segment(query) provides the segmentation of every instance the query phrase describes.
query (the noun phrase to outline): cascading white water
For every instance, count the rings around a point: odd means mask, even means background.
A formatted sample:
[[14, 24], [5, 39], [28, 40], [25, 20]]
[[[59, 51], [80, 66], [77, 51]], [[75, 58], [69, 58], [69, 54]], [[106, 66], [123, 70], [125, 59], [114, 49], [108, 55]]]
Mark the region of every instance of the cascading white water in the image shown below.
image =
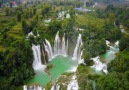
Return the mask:
[[[54, 56], [61, 55], [67, 56], [68, 54], [68, 40], [67, 38], [67, 43], [65, 43], [65, 33], [64, 36], [62, 38], [62, 42], [61, 42], [59, 37], [59, 33], [58, 31], [55, 37], [54, 46], [53, 50], [52, 47], [49, 41], [45, 39], [45, 45], [44, 43], [45, 50], [47, 53], [48, 57], [48, 61], [52, 61], [51, 60]], [[46, 69], [44, 68], [47, 66], [43, 65], [42, 66], [41, 59], [40, 45], [32, 45], [32, 47], [34, 58], [33, 66], [34, 70], [38, 70], [42, 68], [42, 69]], [[81, 34], [79, 34], [79, 37], [78, 35], [76, 46], [74, 50], [73, 57], [74, 61], [75, 59], [80, 60], [81, 60], [82, 53], [81, 48], [82, 44], [83, 45], [81, 37]]]
[[65, 33], [62, 39], [62, 50], [61, 50], [63, 55], [65, 55], [66, 57], [67, 53], [67, 47], [65, 43]]
[[67, 90], [79, 90], [79, 87], [78, 82], [76, 78], [76, 75], [73, 75], [72, 78], [67, 87]]
[[114, 45], [115, 46], [111, 46], [109, 41], [106, 40], [106, 43], [109, 48], [110, 46], [110, 51], [115, 54], [115, 52], [119, 52], [119, 41], [116, 41]]
[[[68, 47], [68, 39], [66, 44], [65, 42], [65, 33], [64, 36], [62, 38], [62, 42], [61, 42], [59, 37], [59, 33], [58, 31], [55, 37], [54, 46], [53, 50], [49, 41], [45, 39], [45, 43], [47, 44], [44, 44], [45, 50], [47, 53], [48, 57], [48, 61], [51, 61], [52, 57], [59, 55], [64, 55], [65, 57], [68, 53], [68, 49], [67, 51]], [[41, 58], [40, 45], [32, 45], [32, 47], [34, 58], [33, 67], [35, 71], [45, 69], [46, 66], [44, 65], [42, 65], [41, 60]], [[82, 44], [83, 45], [81, 37], [81, 35], [80, 33], [77, 39], [76, 47], [75, 47], [73, 55], [73, 59], [81, 60], [82, 53], [81, 48]]]
[[54, 55], [56, 55], [60, 54], [60, 40], [59, 35], [59, 31], [58, 31], [55, 37], [54, 46]]
[[59, 90], [60, 88], [61, 87], [57, 84], [55, 85], [53, 85], [51, 89], [52, 90]]
[[83, 50], [81, 50], [82, 45], [83, 45], [82, 41], [81, 39], [81, 43], [79, 47], [78, 54], [78, 58], [76, 59], [81, 60], [81, 56], [83, 55]]
[[32, 45], [32, 47], [34, 58], [34, 62], [33, 66], [36, 67], [38, 65], [36, 64], [41, 64], [41, 56], [40, 49], [40, 45], [35, 46], [37, 45]]
[[43, 86], [35, 85], [28, 87], [25, 85], [23, 86], [23, 90], [45, 90], [45, 88], [41, 87]]
[[27, 86], [25, 84], [23, 87], [23, 90], [27, 90]]
[[82, 58], [83, 52], [83, 49], [80, 54], [79, 60], [83, 59]]
[[84, 63], [82, 64], [86, 64], [84, 62], [84, 59], [82, 58], [83, 52], [83, 51], [82, 49], [79, 60], [79, 64]]
[[49, 41], [45, 39], [47, 45], [50, 51], [50, 56], [53, 57], [53, 53], [51, 45]]
[[46, 45], [44, 43], [45, 49], [46, 53], [47, 51], [48, 57], [48, 61], [50, 61], [53, 56], [53, 53], [51, 45], [49, 41], [45, 39]]
[[44, 65], [42, 65], [41, 58], [40, 45], [34, 45], [33, 43], [32, 47], [34, 59], [33, 63], [33, 67], [35, 71], [44, 70], [46, 66]]
[[106, 75], [108, 73], [107, 66], [106, 64], [101, 62], [100, 59], [100, 57], [98, 56], [94, 58], [90, 58], [94, 61], [94, 65], [90, 67], [96, 70], [94, 71], [98, 71], [97, 72], [104, 70], [103, 71]]
[[80, 48], [82, 44], [81, 34], [79, 34], [77, 41], [76, 46], [74, 50], [73, 57], [73, 59], [78, 59], [82, 56], [79, 55], [81, 55]]
[[50, 62], [51, 58], [50, 54], [51, 56], [50, 51], [47, 45], [44, 44], [45, 50], [47, 53], [48, 62], [49, 60]]
[[66, 44], [65, 39], [65, 33], [63, 37], [62, 36], [62, 41], [60, 41], [59, 34], [59, 33], [58, 31], [55, 37], [54, 45], [53, 49], [49, 41], [45, 39], [46, 44], [44, 44], [45, 49], [46, 53], [47, 51], [48, 57], [49, 62], [54, 56], [61, 55], [67, 56], [68, 43], [68, 39]]
[[[65, 33], [64, 36], [63, 35], [62, 39], [60, 42], [59, 33], [58, 31], [55, 37], [54, 45], [53, 49], [49, 41], [47, 40], [46, 39], [44, 45], [43, 43], [46, 53], [47, 51], [48, 56], [48, 60], [50, 61], [52, 57], [59, 55], [62, 55], [67, 56], [68, 54], [68, 40], [67, 38], [67, 43], [65, 39]], [[35, 71], [35, 72], [39, 72], [44, 71], [44, 70], [46, 67], [46, 65], [43, 65], [41, 59], [41, 52], [40, 45], [36, 45], [32, 44], [33, 56], [34, 56], [33, 67]], [[81, 34], [79, 34], [79, 36], [77, 40], [76, 48], [75, 48], [73, 56], [75, 57], [76, 55], [77, 59], [81, 59], [81, 56], [83, 52], [82, 52], [80, 48], [81, 48], [82, 42], [81, 38]], [[31, 89], [32, 90], [32, 89], [35, 90], [44, 90], [46, 89], [40, 86], [35, 86], [33, 85]], [[53, 87], [50, 89], [53, 90], [56, 88], [56, 90], [59, 90], [60, 86], [58, 85], [56, 85], [55, 88]], [[27, 90], [28, 89], [30, 90], [29, 87], [28, 87], [24, 85], [23, 88], [23, 90]], [[42, 53], [44, 57], [45, 60], [45, 57], [43, 47], [42, 48]]]
[[66, 50], [66, 55], [68, 55], [68, 40], [67, 38]]

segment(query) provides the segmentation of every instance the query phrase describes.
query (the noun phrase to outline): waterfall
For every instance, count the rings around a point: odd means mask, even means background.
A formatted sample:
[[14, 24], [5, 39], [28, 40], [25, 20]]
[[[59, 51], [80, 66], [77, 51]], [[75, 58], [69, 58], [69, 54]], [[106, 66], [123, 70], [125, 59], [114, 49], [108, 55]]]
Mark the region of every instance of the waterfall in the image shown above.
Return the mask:
[[[62, 39], [62, 50], [61, 50], [63, 55], [66, 56], [67, 54], [67, 46], [65, 42], [65, 33]], [[67, 43], [68, 45], [68, 42]]]
[[79, 55], [81, 55], [80, 48], [82, 44], [81, 34], [80, 33], [77, 39], [76, 47], [75, 47], [73, 55], [73, 59], [78, 59], [82, 56]]
[[60, 52], [60, 40], [59, 35], [59, 31], [58, 31], [55, 37], [54, 46], [54, 55], [58, 55]]
[[[44, 50], [42, 49], [45, 49], [46, 52], [48, 56], [48, 61], [50, 61], [54, 56], [61, 55], [67, 56], [68, 54], [68, 40], [69, 39], [65, 40], [65, 33], [64, 36], [63, 35], [62, 40], [60, 40], [59, 33], [58, 31], [55, 37], [54, 44], [53, 48], [51, 45], [49, 41], [45, 39], [45, 43], [43, 42], [42, 46], [41, 44], [42, 50], [42, 54], [44, 55], [44, 61], [45, 59]], [[46, 67], [47, 66], [42, 64], [41, 55], [41, 50], [40, 45], [36, 45], [32, 44], [33, 58], [34, 56], [33, 64], [33, 68], [35, 71], [36, 72], [41, 72], [45, 70]], [[73, 58], [80, 60], [81, 58], [82, 53], [83, 55], [83, 51], [81, 51], [81, 46], [83, 45], [81, 37], [81, 34], [79, 34], [76, 45], [73, 55]], [[23, 90], [28, 90], [26, 89], [33, 90], [31, 89], [36, 90], [44, 90], [46, 89], [41, 86], [35, 86], [35, 85], [28, 87], [25, 85], [23, 87]], [[51, 90], [54, 90], [56, 87], [56, 90], [59, 90], [60, 88], [61, 87], [57, 84], [58, 85], [53, 86], [55, 85], [52, 86]], [[75, 82], [77, 87], [78, 87], [77, 83]], [[74, 86], [75, 85], [71, 86], [74, 87]], [[42, 47], [44, 46], [44, 48]]]
[[45, 39], [47, 45], [50, 51], [50, 55], [52, 58], [53, 54], [53, 53], [51, 45], [49, 41]]
[[23, 88], [23, 90], [44, 90], [46, 89], [41, 86], [39, 85], [34, 85], [29, 87], [29, 86], [24, 85]]
[[33, 66], [36, 67], [37, 64], [41, 64], [41, 56], [40, 47], [41, 46], [37, 45], [38, 46], [32, 45], [32, 48], [34, 56], [34, 62]]
[[67, 86], [67, 89], [65, 90], [79, 90], [79, 87], [78, 82], [76, 78], [78, 76], [74, 75], [73, 75], [71, 79], [71, 80]]
[[66, 51], [66, 55], [68, 55], [68, 38], [67, 40]]
[[34, 56], [33, 67], [35, 71], [44, 70], [45, 69], [45, 65], [42, 65], [41, 58], [41, 56], [40, 45], [32, 45], [33, 55]]
[[111, 46], [109, 41], [106, 40], [106, 43], [109, 48], [110, 46], [110, 52], [114, 54], [117, 52], [119, 52], [119, 41], [117, 41], [114, 43], [115, 44]]
[[[43, 44], [45, 48], [45, 50], [47, 53], [48, 61], [51, 61], [54, 56], [61, 55], [67, 56], [68, 54], [68, 38], [66, 43], [65, 40], [66, 42], [65, 37], [65, 33], [64, 36], [63, 35], [62, 39], [60, 42], [59, 32], [59, 31], [58, 31], [55, 37], [54, 44], [54, 45], [53, 49], [49, 41], [45, 39], [45, 43]], [[34, 58], [33, 66], [34, 70], [39, 70], [42, 69], [40, 68], [45, 69], [43, 68], [47, 66], [43, 65], [42, 66], [41, 59], [40, 45], [32, 45], [32, 47]], [[81, 57], [83, 52], [81, 50], [81, 46], [83, 45], [81, 37], [81, 35], [80, 33], [77, 39], [76, 47], [75, 47], [73, 55], [73, 59], [81, 60]]]
[[51, 89], [52, 90], [59, 90], [60, 88], [60, 86], [58, 84], [54, 84]]
[[82, 49], [79, 59], [79, 64], [83, 63], [84, 64], [85, 64], [84, 61], [83, 57], [82, 59], [83, 51]]
[[60, 41], [59, 33], [58, 31], [55, 37], [54, 44], [54, 45], [53, 49], [49, 41], [45, 39], [45, 43], [47, 44], [44, 44], [45, 50], [47, 53], [48, 57], [48, 61], [52, 61], [51, 60], [54, 56], [61, 55], [67, 56], [68, 43], [68, 39], [66, 44], [65, 39], [65, 33], [63, 37], [62, 36], [62, 41]]
[[66, 46], [65, 43], [65, 33], [62, 39], [62, 51], [61, 49], [63, 55], [64, 54], [65, 55], [66, 54], [65, 49], [66, 51], [65, 46]]
[[51, 60], [50, 51], [47, 45], [44, 44], [45, 50], [47, 53], [47, 57], [49, 62]]
[[25, 84], [23, 87], [23, 90], [27, 90], [27, 86]]
[[48, 57], [48, 61], [50, 61], [53, 56], [53, 53], [51, 45], [49, 41], [45, 39], [46, 45], [44, 43], [45, 49], [46, 53], [47, 51]]
[[79, 61], [80, 60], [83, 58], [81, 57], [83, 54], [83, 49], [80, 53]]
[[[60, 41], [59, 32], [60, 31], [58, 31], [55, 37], [54, 44], [54, 45], [53, 49], [49, 41], [45, 39], [45, 44], [44, 45], [46, 53], [47, 51], [48, 61], [52, 61], [51, 60], [54, 56], [61, 55], [67, 56], [68, 54], [68, 38], [66, 43], [65, 41], [65, 33], [63, 37], [62, 36], [62, 41]], [[41, 65], [42, 67], [41, 58], [40, 45], [35, 46], [37, 45], [32, 45], [32, 48], [34, 56], [33, 68], [36, 69], [38, 69]], [[82, 44], [83, 45], [81, 37], [81, 35], [80, 33], [77, 39], [77, 42], [75, 47], [73, 55], [73, 59], [76, 59], [81, 60], [82, 53], [81, 48]]]

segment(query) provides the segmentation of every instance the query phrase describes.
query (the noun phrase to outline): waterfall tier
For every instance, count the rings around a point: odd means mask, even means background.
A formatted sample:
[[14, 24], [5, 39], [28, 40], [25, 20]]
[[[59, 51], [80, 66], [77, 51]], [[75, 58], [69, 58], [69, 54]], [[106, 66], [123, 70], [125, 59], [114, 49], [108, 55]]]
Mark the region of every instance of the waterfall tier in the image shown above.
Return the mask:
[[42, 64], [41, 60], [41, 56], [40, 45], [32, 45], [33, 54], [34, 56], [33, 67], [35, 71], [37, 71], [44, 70], [46, 66]]
[[81, 60], [81, 56], [83, 53], [84, 52], [80, 50], [82, 45], [83, 45], [81, 35], [80, 33], [79, 36], [78, 35], [76, 46], [74, 50], [73, 57], [74, 61], [76, 59]]
[[67, 48], [68, 50], [68, 39], [66, 43], [65, 38], [65, 33], [64, 36], [63, 35], [62, 40], [60, 40], [59, 33], [58, 31], [55, 37], [54, 44], [54, 45], [53, 49], [49, 41], [45, 39], [45, 43], [47, 44], [44, 44], [45, 50], [47, 53], [48, 57], [48, 61], [52, 61], [50, 60], [55, 56], [60, 55], [67, 56], [68, 55], [67, 50], [68, 52]]
[[23, 90], [45, 90], [45, 88], [43, 88], [43, 87], [38, 85], [28, 86], [24, 85], [23, 88]]
[[49, 41], [45, 39], [46, 44], [44, 44], [45, 50], [47, 52], [48, 58], [48, 60], [49, 62], [52, 58], [53, 57], [53, 53], [51, 45]]
[[[45, 43], [44, 41], [43, 45], [45, 49], [45, 50], [43, 50], [43, 47], [42, 50], [43, 55], [44, 53], [44, 51], [47, 53], [47, 58], [49, 62], [53, 59], [52, 58], [58, 55], [60, 55], [67, 56], [68, 54], [68, 40], [69, 39], [65, 40], [65, 33], [61, 40], [60, 36], [59, 38], [59, 32], [56, 33], [58, 34], [56, 34], [53, 47], [51, 45], [49, 41], [45, 39]], [[41, 52], [40, 45], [32, 45], [32, 47], [34, 58], [33, 67], [35, 71], [42, 70], [44, 70], [46, 66], [44, 65], [42, 65], [41, 58]], [[81, 55], [82, 57], [83, 51], [81, 49], [82, 44], [83, 46], [81, 35], [80, 33], [79, 36], [78, 35], [76, 46], [73, 53], [73, 59], [76, 60], [81, 60]], [[44, 56], [45, 58], [45, 55]]]

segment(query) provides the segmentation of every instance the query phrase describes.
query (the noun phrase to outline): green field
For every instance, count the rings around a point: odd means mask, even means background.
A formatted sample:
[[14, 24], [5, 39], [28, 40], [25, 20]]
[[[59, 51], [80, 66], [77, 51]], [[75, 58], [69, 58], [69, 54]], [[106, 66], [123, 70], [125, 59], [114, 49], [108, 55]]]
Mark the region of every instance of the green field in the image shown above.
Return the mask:
[[98, 15], [93, 12], [90, 13], [86, 13], [77, 15], [77, 19], [76, 20], [79, 26], [87, 25], [90, 24], [97, 27], [98, 28], [102, 28], [104, 26], [104, 22], [107, 20], [99, 18], [96, 16]]
[[21, 38], [22, 34], [22, 27], [21, 23], [18, 23], [13, 27], [12, 28], [8, 33], [8, 36], [11, 36], [18, 39], [19, 38]]

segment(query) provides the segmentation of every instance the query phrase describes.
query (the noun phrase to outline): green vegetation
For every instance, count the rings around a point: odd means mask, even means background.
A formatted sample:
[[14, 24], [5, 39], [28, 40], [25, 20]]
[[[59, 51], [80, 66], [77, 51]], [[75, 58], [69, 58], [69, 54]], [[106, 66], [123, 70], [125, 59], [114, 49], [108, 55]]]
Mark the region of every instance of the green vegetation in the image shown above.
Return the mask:
[[[125, 16], [128, 16], [127, 11], [129, 9], [118, 8], [117, 6], [117, 8], [111, 5], [108, 5], [104, 10], [100, 9], [99, 8], [96, 12], [96, 18], [98, 19], [95, 19], [96, 21], [92, 21], [92, 17], [90, 23], [87, 22], [85, 17], [82, 19], [78, 25], [81, 27], [85, 28], [85, 30], [83, 32], [82, 30], [83, 47], [85, 48], [84, 51], [83, 57], [85, 62], [87, 65], [88, 66], [82, 65], [78, 66], [78, 71], [80, 71], [79, 74], [77, 72], [79, 87], [80, 85], [80, 90], [84, 90], [86, 89], [91, 90], [93, 89], [93, 85], [92, 84], [95, 79], [96, 83], [96, 90], [128, 90], [128, 84], [129, 84], [127, 76], [128, 76], [128, 57], [129, 59], [128, 50], [129, 50], [128, 45], [129, 47], [128, 41], [128, 37], [129, 37], [127, 32], [128, 30], [128, 24], [127, 26], [128, 17]], [[105, 40], [108, 40], [112, 42], [119, 40], [120, 40], [119, 46], [120, 50], [120, 53], [118, 53], [115, 59], [108, 64], [108, 69], [109, 73], [106, 75], [99, 75], [93, 74], [90, 72], [89, 74], [88, 67], [89, 66], [90, 66], [93, 64], [91, 60], [90, 59], [91, 57], [99, 55], [107, 50], [107, 46], [105, 44]], [[123, 25], [126, 30], [125, 34], [122, 34], [119, 27], [120, 23]], [[97, 20], [97, 23], [99, 19], [105, 21], [101, 24], [99, 23], [95, 25], [95, 23]], [[94, 12], [93, 15], [90, 15], [89, 18], [94, 16], [95, 14]], [[78, 17], [83, 17], [79, 15], [78, 15]], [[88, 15], [87, 13], [85, 16], [86, 18], [86, 15]], [[81, 24], [83, 25], [85, 26], [81, 26]], [[124, 20], [121, 19], [124, 18]], [[84, 17], [84, 15], [82, 16]], [[126, 17], [126, 21], [125, 19]], [[78, 20], [79, 22], [79, 19]]]
[[77, 15], [77, 25], [81, 27], [83, 27], [87, 26], [91, 24], [97, 27], [98, 28], [102, 28], [104, 25], [105, 21], [107, 21], [107, 20], [99, 18], [98, 18], [96, 13], [95, 12], [93, 13], [86, 13], [79, 15]]
[[104, 90], [102, 89], [110, 90], [108, 89], [117, 90], [128, 90], [129, 88], [129, 82], [128, 78], [129, 74], [128, 72], [129, 72], [128, 66], [129, 54], [128, 50], [129, 49], [125, 50], [119, 54], [117, 56], [115, 60], [113, 60], [110, 64], [109, 62], [108, 68], [109, 74], [105, 76], [103, 76], [97, 79], [97, 90]]
[[78, 83], [80, 87], [80, 89], [78, 90], [86, 90], [84, 89], [92, 90], [92, 80], [93, 80], [98, 77], [99, 77], [99, 74], [95, 74], [95, 71], [88, 66], [84, 65], [85, 64], [80, 64], [77, 69], [77, 73], [76, 71]]
[[[17, 87], [21, 86], [21, 85], [25, 84], [26, 81], [30, 79], [34, 76], [34, 71], [32, 67], [33, 59], [33, 55], [31, 47], [32, 43], [37, 44], [42, 44], [45, 38], [51, 41], [52, 42], [54, 42], [54, 37], [58, 30], [59, 31], [63, 34], [66, 31], [70, 38], [69, 32], [72, 36], [74, 34], [73, 29], [73, 18], [66, 20], [68, 19], [61, 21], [57, 21], [56, 18], [57, 18], [56, 14], [58, 14], [57, 10], [59, 10], [60, 6], [58, 7], [55, 6], [55, 12], [52, 11], [52, 5], [49, 3], [43, 3], [39, 4], [35, 3], [34, 4], [28, 5], [24, 8], [24, 6], [23, 5], [19, 5], [17, 8], [3, 7], [3, 9], [0, 9], [0, 18], [0, 64], [0, 80], [1, 78], [2, 82], [0, 82], [0, 89], [5, 90], [14, 90], [16, 86]], [[45, 26], [44, 20], [48, 18], [52, 18], [52, 22], [50, 22], [49, 26]], [[26, 38], [29, 32], [33, 31], [34, 35], [30, 35], [27, 40], [27, 38]], [[49, 69], [53, 67], [53, 65], [48, 65], [47, 69]], [[74, 16], [73, 11], [71, 12], [70, 10], [72, 16]], [[44, 58], [42, 58], [43, 64], [44, 62]], [[72, 24], [67, 24], [70, 23]], [[60, 30], [63, 29], [62, 31]], [[40, 36], [37, 35], [39, 34]]]
[[[84, 4], [80, 1], [73, 2], [71, 1], [53, 1], [53, 4], [48, 2], [42, 3], [36, 3], [32, 2], [31, 4], [22, 5], [22, 4], [15, 8], [9, 7], [5, 7], [1, 8], [2, 4], [6, 2], [2, 0], [0, 3], [0, 73], [0, 90], [14, 90], [18, 87], [23, 85], [28, 80], [34, 77], [34, 71], [32, 67], [33, 59], [33, 55], [31, 47], [32, 44], [42, 44], [45, 38], [49, 40], [52, 44], [54, 41], [54, 37], [58, 30], [60, 33], [60, 37], [62, 37], [64, 33], [69, 40], [69, 47], [68, 51], [71, 55], [71, 49], [73, 49], [76, 42], [76, 38], [80, 32], [82, 35], [83, 46], [82, 47], [84, 52], [82, 58], [84, 58], [84, 63], [87, 65], [81, 64], [79, 65], [76, 72], [77, 78], [79, 84], [80, 90], [86, 90], [84, 89], [93, 90], [92, 84], [95, 79], [96, 83], [96, 90], [129, 90], [129, 70], [128, 66], [129, 54], [128, 49], [129, 51], [129, 33], [128, 35], [129, 27], [129, 8], [124, 8], [114, 7], [113, 5], [109, 5], [104, 9], [97, 9], [93, 12], [80, 12], [76, 11], [77, 15], [76, 17], [75, 12], [75, 7], [79, 7]], [[91, 58], [99, 55], [105, 53], [107, 49], [106, 40], [113, 42], [120, 41], [119, 45], [120, 51], [116, 56], [115, 60], [111, 61], [108, 65], [108, 69], [109, 73], [106, 75], [97, 74], [89, 67], [94, 64]], [[65, 90], [67, 86], [63, 86], [62, 82], [66, 82], [68, 84], [73, 74], [74, 73], [65, 73], [59, 78], [57, 83], [62, 86], [60, 87]], [[61, 11], [69, 11], [71, 18], [59, 19], [57, 14]], [[93, 4], [93, 0], [86, 3], [86, 7], [90, 8]], [[124, 35], [120, 30], [119, 25], [122, 24], [125, 29]], [[49, 64], [46, 69], [47, 73], [53, 66], [52, 64]], [[50, 90], [52, 84], [50, 83], [46, 86], [46, 90]], [[43, 22], [47, 19], [51, 19], [52, 21], [48, 23]], [[82, 31], [76, 30], [76, 28], [80, 28], [85, 29]], [[35, 35], [26, 36], [31, 32]], [[109, 0], [104, 0], [102, 1], [110, 3]], [[45, 63], [43, 56], [42, 57], [42, 62]], [[47, 54], [45, 54], [45, 59], [47, 59]]]
[[[32, 67], [33, 59], [33, 55], [31, 47], [31, 40], [29, 40], [25, 39], [27, 34], [35, 28], [36, 26], [37, 21], [35, 21], [35, 17], [32, 21], [31, 19], [36, 13], [36, 9], [33, 10], [34, 14], [32, 12], [30, 9], [33, 5], [32, 6], [28, 6], [27, 9], [26, 9], [21, 6], [14, 8], [4, 7], [5, 11], [2, 11], [2, 9], [0, 9], [0, 12], [5, 13], [5, 15], [3, 14], [0, 15], [0, 53], [0, 80], [1, 78], [2, 82], [0, 82], [0, 89], [7, 90], [14, 90], [16, 86], [17, 87], [23, 85], [26, 81], [33, 77], [34, 73], [34, 71]], [[39, 42], [38, 39], [39, 38], [34, 38], [36, 42]], [[11, 13], [12, 9], [15, 12]], [[26, 17], [24, 16], [25, 14], [26, 16]]]
[[66, 90], [67, 88], [67, 86], [71, 80], [71, 79], [74, 74], [75, 73], [63, 73], [58, 79], [57, 83], [59, 83], [57, 84], [61, 86], [60, 87], [62, 90]]
[[[46, 68], [45, 67], [45, 72], [51, 76], [51, 74], [49, 71], [50, 69], [54, 67], [54, 65], [52, 64], [48, 64]], [[51, 78], [52, 78], [53, 77], [51, 77]]]
[[29, 41], [24, 41], [26, 40], [18, 39], [20, 40], [16, 40], [16, 41], [11, 43], [10, 47], [6, 48], [6, 50], [0, 54], [1, 62], [0, 60], [1, 66], [0, 64], [0, 69], [1, 75], [0, 73], [0, 78], [3, 82], [0, 83], [0, 88], [5, 90], [9, 89], [9, 90], [11, 89], [9, 88], [14, 89], [15, 84], [16, 86], [21, 84], [24, 83], [24, 80], [27, 79], [31, 78], [34, 73], [34, 72], [31, 66], [33, 61], [33, 54], [30, 52], [32, 52], [31, 48], [30, 43]]
[[0, 46], [0, 52], [4, 51], [6, 49], [2, 46]]
[[[96, 89], [99, 90], [104, 90], [102, 89], [109, 90], [127, 90], [129, 89], [128, 84], [129, 84], [128, 77], [128, 64], [129, 56], [128, 49], [129, 51], [128, 44], [128, 33], [127, 33], [120, 35], [120, 31], [118, 34], [118, 36], [121, 36], [121, 38], [116, 38], [116, 39], [120, 39], [119, 47], [120, 49], [120, 53], [118, 53], [115, 59], [108, 64], [108, 68], [109, 74], [105, 76], [102, 76], [98, 78], [96, 78], [97, 84]], [[117, 27], [121, 22], [122, 26], [123, 24], [124, 26], [127, 30], [128, 32], [128, 28], [127, 21], [129, 20], [127, 16], [127, 12], [125, 12], [129, 9], [116, 8], [112, 6], [109, 6], [106, 8], [107, 12], [107, 17], [111, 13], [115, 15], [117, 15], [114, 19], [116, 22]], [[108, 19], [112, 22], [113, 19]], [[116, 30], [113, 32], [115, 33], [118, 31]], [[124, 20], [122, 18], [127, 19], [123, 21]], [[108, 26], [107, 30], [109, 28]], [[113, 38], [115, 39], [115, 37]], [[111, 38], [110, 40], [112, 40]]]

